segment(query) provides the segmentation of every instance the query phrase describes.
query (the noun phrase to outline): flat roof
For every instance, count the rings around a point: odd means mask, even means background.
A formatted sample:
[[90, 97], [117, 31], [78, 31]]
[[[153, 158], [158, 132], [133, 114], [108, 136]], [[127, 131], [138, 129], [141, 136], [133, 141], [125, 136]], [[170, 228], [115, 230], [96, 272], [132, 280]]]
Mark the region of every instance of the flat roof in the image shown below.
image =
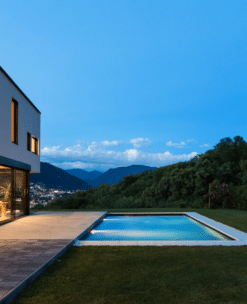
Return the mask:
[[18, 90], [26, 99], [35, 109], [40, 115], [41, 113], [35, 106], [31, 101], [23, 92], [11, 78], [1, 66], [0, 65], [0, 70], [8, 79]]

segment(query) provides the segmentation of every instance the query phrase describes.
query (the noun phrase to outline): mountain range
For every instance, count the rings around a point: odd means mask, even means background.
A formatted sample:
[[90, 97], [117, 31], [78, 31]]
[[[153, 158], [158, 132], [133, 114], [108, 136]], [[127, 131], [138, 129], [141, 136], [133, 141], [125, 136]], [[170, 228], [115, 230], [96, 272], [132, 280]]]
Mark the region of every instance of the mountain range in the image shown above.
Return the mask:
[[95, 170], [90, 172], [82, 169], [67, 169], [69, 170], [64, 170], [68, 173], [83, 180], [92, 180], [97, 178], [101, 175], [104, 174], [100, 172]]
[[71, 175], [64, 170], [45, 162], [40, 162], [40, 173], [30, 173], [30, 182], [36, 183], [38, 182], [42, 182], [47, 188], [51, 188], [67, 190], [79, 190], [77, 189], [86, 190], [92, 187], [92, 186], [77, 177]]
[[[97, 188], [98, 187], [102, 184], [107, 184], [111, 186], [111, 185], [116, 184], [122, 180], [124, 176], [126, 176], [130, 174], [136, 174], [141, 173], [146, 170], [153, 170], [157, 169], [156, 167], [152, 167], [141, 165], [130, 165], [132, 166], [123, 167], [119, 167], [114, 169], [110, 169], [103, 173], [101, 173], [98, 171], [100, 174], [97, 178], [93, 179], [87, 179], [89, 178], [84, 179], [84, 181]], [[69, 173], [72, 174], [74, 173]]]
[[115, 184], [122, 180], [124, 176], [131, 174], [136, 174], [141, 173], [146, 170], [154, 170], [158, 168], [140, 165], [133, 165], [125, 167], [119, 167], [114, 169], [110, 169], [103, 173], [96, 171], [89, 172], [85, 170], [81, 169], [72, 169], [64, 170], [50, 164], [46, 162], [40, 162], [40, 173], [30, 173], [30, 182], [36, 183], [41, 182], [46, 185], [47, 188], [52, 188], [68, 190], [79, 190], [77, 189], [86, 190], [92, 187], [96, 188], [102, 184], [106, 184], [111, 185]]
[[100, 186], [102, 184], [106, 184], [110, 186], [118, 183], [122, 180], [124, 176], [131, 174], [134, 174], [141, 173], [146, 170], [153, 170], [157, 169], [156, 167], [152, 167], [139, 165], [130, 165], [132, 166], [124, 167], [119, 167], [114, 169], [110, 169], [108, 170], [104, 173], [102, 173], [98, 171], [92, 171], [94, 172], [94, 176], [99, 176], [91, 180], [87, 177], [93, 172], [88, 172], [84, 170], [80, 169], [76, 169], [78, 171], [72, 171], [75, 169], [66, 170], [69, 173], [82, 179], [91, 185], [96, 188]]

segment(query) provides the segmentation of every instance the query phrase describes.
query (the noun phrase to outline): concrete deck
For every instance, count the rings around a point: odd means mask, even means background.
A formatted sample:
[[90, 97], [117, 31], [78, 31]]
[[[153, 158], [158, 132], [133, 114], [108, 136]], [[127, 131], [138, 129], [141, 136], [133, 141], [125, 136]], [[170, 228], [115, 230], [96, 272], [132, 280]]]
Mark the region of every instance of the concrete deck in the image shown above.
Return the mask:
[[30, 215], [0, 226], [0, 304], [4, 304], [11, 303], [18, 294], [47, 268], [55, 262], [63, 253], [89, 230], [93, 227], [95, 223], [101, 220], [107, 212], [35, 212]]

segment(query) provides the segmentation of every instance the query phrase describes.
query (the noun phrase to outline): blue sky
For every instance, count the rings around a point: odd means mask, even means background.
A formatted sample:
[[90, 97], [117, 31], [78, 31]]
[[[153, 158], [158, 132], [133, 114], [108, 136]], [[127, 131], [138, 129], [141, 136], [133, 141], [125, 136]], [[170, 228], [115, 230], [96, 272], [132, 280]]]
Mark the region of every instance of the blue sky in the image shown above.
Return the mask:
[[31, 100], [41, 112], [41, 159], [63, 169], [81, 168], [88, 171], [97, 170], [104, 172], [108, 169], [135, 164], [159, 167], [187, 160], [214, 147], [222, 138], [240, 136], [247, 140], [246, 116], [247, 110], [247, 2], [226, 0], [208, 1], [182, 1], [176, 0], [168, 1], [124, 0], [24, 1], [1, 0], [0, 5], [0, 64], [10, 76]]

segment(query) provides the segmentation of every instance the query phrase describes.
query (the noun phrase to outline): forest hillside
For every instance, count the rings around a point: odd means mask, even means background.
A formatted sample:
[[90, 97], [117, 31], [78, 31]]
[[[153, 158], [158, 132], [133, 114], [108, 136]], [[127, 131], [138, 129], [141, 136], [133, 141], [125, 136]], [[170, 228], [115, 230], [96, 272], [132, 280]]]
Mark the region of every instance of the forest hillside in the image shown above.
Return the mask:
[[97, 188], [91, 188], [84, 192], [80, 191], [65, 198], [57, 199], [43, 207], [38, 206], [34, 209], [73, 209], [112, 208], [136, 208], [192, 207], [201, 208], [209, 205], [209, 197], [205, 198], [205, 195], [209, 194], [209, 186], [212, 182], [217, 185], [227, 184], [229, 191], [235, 195], [235, 199], [230, 199], [229, 196], [225, 196], [224, 200], [217, 204], [210, 206], [213, 208], [234, 208], [243, 210], [247, 210], [247, 144], [241, 136], [236, 136], [233, 140], [228, 137], [223, 139], [212, 149], [200, 154], [188, 161], [162, 167], [155, 170], [147, 170], [138, 174], [132, 174], [124, 177], [122, 181], [111, 186], [103, 184]]

